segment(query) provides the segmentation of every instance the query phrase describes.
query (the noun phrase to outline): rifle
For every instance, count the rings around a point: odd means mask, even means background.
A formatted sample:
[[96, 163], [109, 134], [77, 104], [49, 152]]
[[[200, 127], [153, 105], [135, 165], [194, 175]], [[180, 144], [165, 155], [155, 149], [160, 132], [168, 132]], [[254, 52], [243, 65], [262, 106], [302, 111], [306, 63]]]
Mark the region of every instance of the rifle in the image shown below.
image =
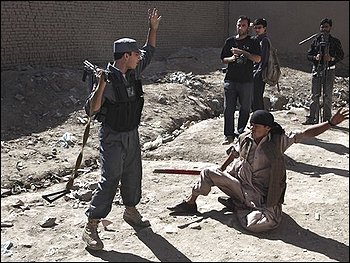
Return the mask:
[[[83, 157], [83, 150], [89, 136], [91, 117], [89, 116], [88, 122], [87, 122], [83, 136], [83, 141], [82, 145], [81, 150], [76, 160], [74, 170], [67, 183], [66, 184], [65, 189], [53, 193], [42, 195], [42, 198], [51, 203], [56, 200], [62, 197], [71, 192], [71, 188], [73, 187], [74, 179], [78, 177], [78, 171], [82, 161]], [[96, 75], [101, 69], [97, 66], [91, 63], [87, 59], [82, 63], [84, 63], [84, 71], [82, 81], [85, 82], [88, 75], [91, 76], [90, 88], [89, 93], [94, 89], [94, 85], [97, 85], [97, 80]], [[108, 78], [109, 70], [103, 70], [103, 75], [106, 82], [109, 82]]]
[[320, 91], [322, 92], [322, 102], [320, 103], [319, 110], [317, 118], [318, 121], [321, 116], [322, 116], [321, 120], [320, 120], [322, 123], [324, 116], [321, 115], [321, 109], [323, 106], [324, 101], [325, 97], [325, 91], [327, 83], [327, 79], [328, 61], [324, 61], [324, 59], [323, 59], [325, 55], [329, 55], [329, 40], [328, 42], [329, 36], [330, 35], [322, 33], [321, 36], [320, 49], [321, 59], [318, 64], [317, 72], [318, 76], [322, 78], [321, 87]]
[[298, 43], [300, 45], [318, 36], [319, 34], [320, 33], [315, 33], [317, 34], [314, 34], [307, 38], [303, 40]]
[[90, 86], [89, 93], [93, 90], [95, 84], [96, 85], [97, 85], [97, 81], [96, 76], [100, 70], [102, 70], [105, 82], [110, 82], [109, 77], [109, 75], [110, 71], [99, 68], [98, 66], [93, 64], [87, 60], [84, 60], [83, 64], [84, 66], [84, 70], [82, 80], [83, 81], [85, 82], [88, 75], [90, 76], [90, 80], [91, 82], [89, 86]]
[[324, 56], [329, 54], [329, 47], [328, 38], [328, 34], [323, 34], [323, 32], [320, 36], [321, 38], [321, 40], [319, 44], [319, 53], [321, 56], [321, 58], [318, 64], [317, 74], [318, 72], [319, 76], [324, 76], [319, 74], [326, 71], [328, 67], [328, 62], [323, 60], [323, 58]]
[[321, 87], [320, 88], [320, 92], [323, 93], [321, 97], [323, 101], [319, 103], [318, 108], [316, 112], [316, 116], [315, 117], [317, 121], [320, 119], [321, 113], [321, 109], [323, 106], [324, 96], [324, 90], [327, 83], [327, 79], [328, 61], [324, 61], [324, 57], [325, 55], [329, 55], [329, 43], [328, 39], [329, 35], [323, 32], [319, 33], [317, 33], [299, 42], [299, 46], [300, 45], [312, 39], [318, 37], [316, 38], [320, 37], [319, 47], [319, 51], [317, 52], [321, 55], [321, 59], [318, 62], [316, 70], [317, 77], [322, 78], [322, 79], [320, 83]]

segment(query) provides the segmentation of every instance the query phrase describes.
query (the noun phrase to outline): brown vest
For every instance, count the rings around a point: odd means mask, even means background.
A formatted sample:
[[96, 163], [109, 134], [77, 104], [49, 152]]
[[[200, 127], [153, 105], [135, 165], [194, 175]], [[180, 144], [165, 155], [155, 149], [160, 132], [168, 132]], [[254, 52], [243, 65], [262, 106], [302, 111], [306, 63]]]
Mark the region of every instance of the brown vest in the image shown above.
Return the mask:
[[[280, 144], [281, 136], [277, 134], [272, 134], [271, 139], [264, 142], [261, 147], [271, 163], [271, 168], [269, 176], [269, 186], [266, 203], [266, 207], [271, 207], [278, 204], [282, 204], [284, 201], [284, 197], [286, 189], [286, 169], [283, 154], [281, 151]], [[248, 133], [244, 133], [239, 137], [240, 149], [240, 156], [246, 160], [251, 147], [252, 141], [247, 137]]]

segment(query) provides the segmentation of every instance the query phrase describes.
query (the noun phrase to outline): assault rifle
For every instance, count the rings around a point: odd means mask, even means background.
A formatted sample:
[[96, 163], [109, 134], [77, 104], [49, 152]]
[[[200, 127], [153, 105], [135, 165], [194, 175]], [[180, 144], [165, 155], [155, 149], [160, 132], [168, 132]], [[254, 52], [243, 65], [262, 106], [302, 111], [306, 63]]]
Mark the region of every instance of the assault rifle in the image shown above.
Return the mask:
[[91, 79], [90, 88], [89, 92], [91, 92], [95, 83], [97, 86], [96, 74], [101, 70], [103, 71], [103, 75], [106, 82], [110, 82], [109, 77], [108, 78], [110, 71], [101, 69], [96, 65], [93, 64], [87, 60], [84, 60], [83, 65], [84, 63], [84, 70], [83, 74], [82, 81], [86, 82], [86, 77], [89, 75]]
[[[89, 136], [91, 118], [90, 115], [85, 128], [81, 150], [77, 158], [73, 174], [70, 176], [65, 188], [60, 191], [48, 194], [42, 195], [42, 198], [51, 203], [56, 200], [62, 197], [71, 192], [72, 186], [73, 188], [74, 179], [78, 177], [78, 171], [82, 161], [83, 157], [83, 150]], [[84, 62], [84, 72], [82, 80], [85, 82], [88, 75], [91, 76], [91, 80], [90, 84], [89, 93], [91, 93], [97, 82], [96, 74], [101, 70], [103, 71], [103, 75], [107, 83], [109, 71], [100, 69], [99, 67], [91, 63], [86, 59]]]
[[314, 34], [307, 38], [303, 40], [298, 43], [300, 45], [320, 35], [318, 34], [320, 33], [315, 33], [317, 34]]
[[322, 100], [317, 107], [318, 107], [317, 111], [315, 116], [317, 121], [321, 118], [322, 122], [323, 117], [321, 117], [321, 108], [323, 107], [323, 103], [325, 98], [324, 90], [326, 87], [327, 83], [327, 79], [328, 61], [324, 61], [324, 57], [325, 55], [329, 55], [329, 34], [323, 32], [315, 34], [314, 34], [306, 39], [298, 43], [300, 45], [310, 40], [315, 38], [319, 38], [320, 42], [318, 43], [319, 47], [318, 54], [320, 54], [322, 58], [318, 61], [316, 71], [317, 77], [321, 78], [321, 82], [319, 84], [321, 93], [323, 93], [322, 98]]
[[329, 35], [325, 33], [321, 32], [322, 33], [317, 33], [299, 42], [299, 46], [300, 45], [306, 42], [315, 38], [320, 38], [319, 46], [319, 50], [318, 52], [321, 56], [321, 60], [318, 62], [317, 71], [318, 76], [322, 76], [322, 74], [328, 67], [328, 62], [323, 62], [323, 59], [324, 55], [328, 55], [329, 53], [329, 43], [328, 41]]

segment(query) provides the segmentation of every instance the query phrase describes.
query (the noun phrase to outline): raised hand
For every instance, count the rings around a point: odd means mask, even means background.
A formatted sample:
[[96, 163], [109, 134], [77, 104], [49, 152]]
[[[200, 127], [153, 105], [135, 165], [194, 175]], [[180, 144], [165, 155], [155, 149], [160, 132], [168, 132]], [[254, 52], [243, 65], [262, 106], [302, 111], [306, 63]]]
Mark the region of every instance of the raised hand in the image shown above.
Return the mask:
[[344, 121], [345, 119], [349, 119], [349, 109], [341, 108], [331, 117], [330, 121], [333, 125], [337, 125]]
[[153, 10], [150, 9], [148, 10], [149, 18], [148, 17], [149, 21], [149, 27], [154, 30], [157, 30], [159, 25], [160, 19], [161, 21], [161, 16], [158, 15], [158, 10], [155, 8], [151, 9]]

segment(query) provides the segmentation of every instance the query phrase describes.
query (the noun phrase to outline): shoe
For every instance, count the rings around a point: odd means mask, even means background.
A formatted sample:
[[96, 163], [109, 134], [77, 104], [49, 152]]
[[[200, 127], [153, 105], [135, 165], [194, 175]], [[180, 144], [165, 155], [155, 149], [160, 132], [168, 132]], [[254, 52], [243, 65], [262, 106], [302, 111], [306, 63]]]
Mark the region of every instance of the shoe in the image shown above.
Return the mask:
[[143, 220], [141, 215], [135, 207], [126, 207], [123, 214], [123, 219], [129, 224], [133, 227], [139, 229], [145, 228], [151, 226], [150, 221], [148, 220]]
[[197, 208], [197, 204], [196, 203], [192, 204], [187, 203], [189, 202], [184, 201], [176, 205], [171, 207], [168, 207], [166, 208], [176, 213], [193, 214], [197, 214], [198, 212]]
[[234, 140], [234, 136], [225, 136], [225, 138], [222, 144], [223, 145], [227, 145], [231, 144]]
[[226, 197], [220, 196], [222, 197], [218, 197], [218, 202], [219, 202], [225, 206], [228, 210], [233, 212], [234, 210], [235, 212], [235, 207], [234, 205], [231, 197], [228, 197], [224, 196]]
[[97, 232], [98, 225], [100, 221], [99, 219], [88, 219], [88, 222], [85, 227], [84, 230], [82, 238], [82, 240], [86, 243], [87, 247], [88, 248], [92, 250], [102, 250], [104, 246], [102, 241], [101, 240], [98, 235], [98, 230]]

